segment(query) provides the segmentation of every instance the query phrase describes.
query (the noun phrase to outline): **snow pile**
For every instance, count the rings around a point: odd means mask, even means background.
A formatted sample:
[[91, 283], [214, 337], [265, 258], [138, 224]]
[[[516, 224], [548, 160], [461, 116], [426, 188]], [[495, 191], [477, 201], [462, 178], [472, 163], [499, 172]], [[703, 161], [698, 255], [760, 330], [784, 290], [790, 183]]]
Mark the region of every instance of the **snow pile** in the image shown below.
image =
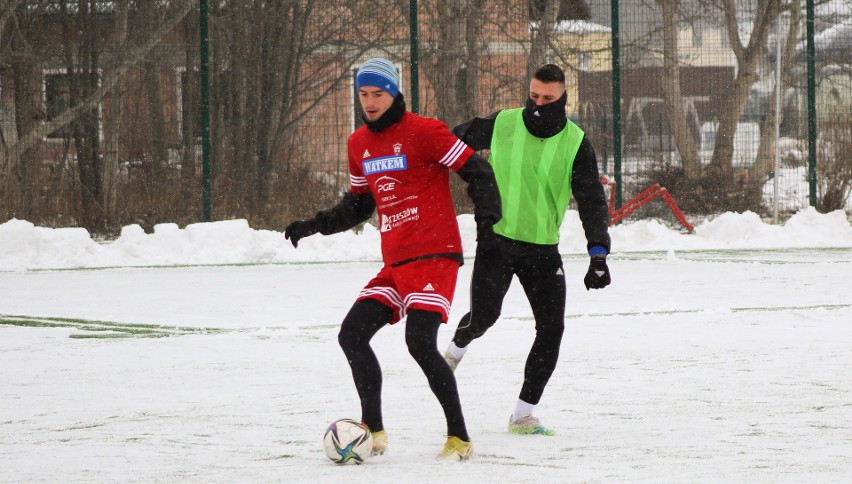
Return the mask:
[[[251, 228], [245, 219], [192, 224], [182, 229], [171, 223], [155, 225], [153, 233], [146, 234], [139, 225], [127, 225], [113, 242], [95, 242], [84, 228], [40, 228], [29, 222], [14, 219], [0, 225], [0, 271], [7, 271], [135, 266], [291, 263], [327, 261], [351, 261], [380, 260], [380, 234], [376, 228], [368, 224], [358, 233], [351, 231], [329, 236], [316, 235], [303, 239], [295, 250], [283, 235], [283, 231], [257, 230]], [[852, 228], [843, 210], [821, 215], [809, 207], [794, 215], [786, 224], [778, 226], [764, 223], [756, 213], [727, 213], [696, 225], [695, 234], [685, 235], [654, 220], [630, 222], [611, 228], [613, 252], [691, 250], [817, 247], [852, 247]], [[569, 211], [562, 226], [560, 249], [565, 254], [585, 254], [586, 242], [577, 211]], [[459, 221], [466, 257], [473, 257], [475, 246], [475, 223], [471, 215], [461, 215]]]

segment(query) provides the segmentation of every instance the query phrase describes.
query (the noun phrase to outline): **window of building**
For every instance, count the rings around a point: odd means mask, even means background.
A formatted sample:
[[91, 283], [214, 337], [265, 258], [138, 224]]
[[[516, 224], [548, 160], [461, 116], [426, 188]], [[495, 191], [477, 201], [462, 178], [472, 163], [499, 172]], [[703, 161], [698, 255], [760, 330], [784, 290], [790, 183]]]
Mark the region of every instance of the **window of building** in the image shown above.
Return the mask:
[[693, 47], [703, 47], [703, 30], [700, 25], [696, 25], [692, 27], [692, 41]]
[[589, 52], [581, 52], [577, 54], [577, 69], [582, 71], [586, 71], [591, 70], [592, 64], [592, 54]]

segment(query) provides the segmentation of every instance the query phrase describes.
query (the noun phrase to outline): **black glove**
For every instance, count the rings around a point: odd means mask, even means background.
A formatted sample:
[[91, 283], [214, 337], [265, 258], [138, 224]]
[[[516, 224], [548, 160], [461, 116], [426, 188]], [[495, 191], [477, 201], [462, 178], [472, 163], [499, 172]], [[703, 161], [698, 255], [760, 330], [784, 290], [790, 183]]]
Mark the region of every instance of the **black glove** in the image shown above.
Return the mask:
[[493, 230], [493, 225], [486, 223], [477, 224], [477, 250], [491, 250], [497, 247], [497, 237]]
[[295, 249], [296, 248], [300, 239], [314, 234], [318, 232], [315, 220], [308, 220], [306, 221], [296, 221], [289, 224], [285, 230], [285, 238], [291, 241]]
[[587, 289], [601, 289], [607, 286], [611, 283], [611, 279], [605, 255], [596, 255], [591, 257], [589, 268], [584, 279], [584, 283]]

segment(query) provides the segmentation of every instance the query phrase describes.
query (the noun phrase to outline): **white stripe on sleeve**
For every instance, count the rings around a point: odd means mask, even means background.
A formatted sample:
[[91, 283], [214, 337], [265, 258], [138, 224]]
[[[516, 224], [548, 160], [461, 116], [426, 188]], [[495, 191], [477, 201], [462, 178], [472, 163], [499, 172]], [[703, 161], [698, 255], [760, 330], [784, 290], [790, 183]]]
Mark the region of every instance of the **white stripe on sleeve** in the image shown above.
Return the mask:
[[464, 150], [466, 146], [461, 140], [457, 140], [456, 142], [439, 162], [441, 164], [449, 167], [457, 160]]
[[350, 183], [352, 187], [367, 187], [368, 183], [366, 177], [358, 176], [357, 176], [350, 174]]

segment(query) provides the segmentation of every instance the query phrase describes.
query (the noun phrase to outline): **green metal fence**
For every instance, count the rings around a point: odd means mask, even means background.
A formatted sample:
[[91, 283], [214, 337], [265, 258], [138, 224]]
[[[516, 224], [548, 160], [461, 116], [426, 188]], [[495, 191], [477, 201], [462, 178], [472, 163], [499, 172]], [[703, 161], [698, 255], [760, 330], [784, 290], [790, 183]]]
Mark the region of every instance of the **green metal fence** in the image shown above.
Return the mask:
[[[14, 217], [42, 225], [79, 225], [99, 233], [113, 233], [123, 225], [247, 218], [253, 226], [279, 229], [287, 221], [333, 204], [348, 187], [346, 137], [361, 123], [353, 79], [360, 63], [373, 56], [389, 57], [398, 67], [409, 108], [453, 125], [475, 116], [523, 104], [531, 70], [553, 61], [567, 71], [568, 115], [582, 127], [596, 148], [600, 169], [617, 181], [616, 194], [619, 206], [655, 182], [665, 186], [693, 222], [724, 212], [749, 210], [779, 222], [810, 204], [822, 211], [850, 210], [852, 170], [852, 7], [847, 0], [740, 1], [648, 0], [593, 2], [578, 0], [420, 0], [306, 1], [251, 2], [192, 0], [12, 0], [0, 6], [0, 222]], [[664, 205], [652, 203], [631, 217], [669, 217]], [[471, 209], [459, 188], [459, 211]]]

